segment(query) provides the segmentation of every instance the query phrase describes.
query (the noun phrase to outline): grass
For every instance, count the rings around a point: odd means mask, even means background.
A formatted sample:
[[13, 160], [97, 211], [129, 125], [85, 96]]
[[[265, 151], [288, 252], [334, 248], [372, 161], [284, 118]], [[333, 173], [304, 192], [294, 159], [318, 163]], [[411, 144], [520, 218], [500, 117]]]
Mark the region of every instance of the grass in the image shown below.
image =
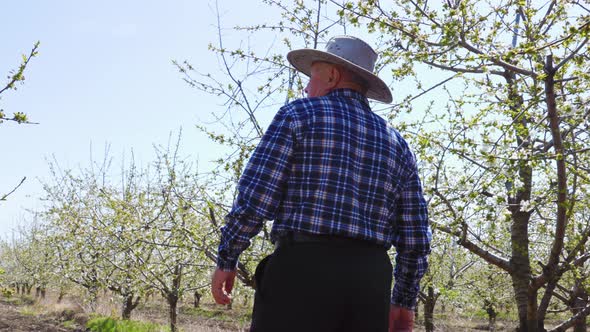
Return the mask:
[[92, 319], [88, 322], [86, 327], [89, 331], [96, 332], [162, 332], [169, 331], [169, 328], [161, 325], [147, 322], [143, 322], [130, 320], [121, 320], [110, 317], [100, 317]]
[[34, 308], [30, 306], [26, 306], [19, 310], [19, 313], [26, 316], [35, 316], [39, 314], [39, 312]]
[[62, 326], [65, 328], [69, 329], [73, 329], [77, 328], [77, 325], [75, 321], [71, 320], [67, 320], [67, 321], [62, 322]]
[[35, 303], [35, 301], [32, 297], [25, 295], [20, 295], [16, 296], [13, 296], [5, 298], [0, 299], [3, 303], [17, 306], [26, 305], [31, 305]]
[[241, 325], [250, 322], [251, 318], [251, 312], [249, 309], [239, 308], [235, 308], [232, 310], [228, 310], [215, 305], [209, 306], [202, 306], [197, 308], [191, 307], [186, 307], [182, 308], [182, 313], [194, 317], [199, 317], [212, 320], [224, 322], [231, 322], [238, 323]]

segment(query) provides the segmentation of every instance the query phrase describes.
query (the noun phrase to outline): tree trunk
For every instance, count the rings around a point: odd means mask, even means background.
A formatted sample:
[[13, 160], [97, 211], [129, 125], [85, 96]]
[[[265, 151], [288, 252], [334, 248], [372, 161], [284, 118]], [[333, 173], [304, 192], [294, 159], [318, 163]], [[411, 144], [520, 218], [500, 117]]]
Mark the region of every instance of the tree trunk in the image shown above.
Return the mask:
[[199, 307], [202, 294], [201, 294], [197, 291], [195, 291], [194, 294], [194, 307], [197, 308]]
[[[572, 311], [574, 315], [583, 310], [587, 306], [589, 298], [588, 294], [584, 288], [581, 280], [577, 280], [572, 293], [572, 299], [573, 297], [572, 306]], [[577, 320], [574, 326], [574, 332], [587, 332], [586, 316], [582, 318]]]
[[177, 264], [175, 267], [174, 273], [172, 281], [172, 285], [171, 290], [167, 292], [166, 296], [169, 306], [170, 332], [177, 332], [177, 306], [178, 302], [183, 270], [181, 265]]
[[581, 320], [577, 320], [574, 326], [574, 328], [573, 332], [587, 332], [587, 328], [586, 319], [579, 319]]
[[90, 299], [90, 303], [89, 303], [91, 311], [94, 312], [96, 311], [97, 304], [98, 298], [98, 288], [95, 286], [90, 286], [88, 289]]
[[537, 301], [537, 291], [533, 289], [529, 286], [529, 279], [521, 279], [513, 277], [513, 284], [515, 293], [515, 297], [517, 301], [519, 320], [519, 326], [517, 330], [519, 332], [532, 332], [543, 331], [544, 329], [539, 330], [539, 326], [542, 322], [538, 322], [537, 315], [538, 304]]
[[178, 297], [176, 294], [172, 293], [167, 295], [167, 300], [169, 307], [170, 332], [177, 332], [177, 309]]
[[484, 302], [484, 309], [488, 315], [488, 330], [491, 331], [495, 331], [495, 326], [497, 314], [497, 312], [494, 305], [492, 301], [485, 299]]
[[58, 296], [57, 303], [61, 303], [61, 302], [63, 299], [65, 295], [65, 291], [64, 291], [63, 287], [60, 287], [59, 295]]
[[512, 271], [511, 275], [514, 292], [518, 310], [519, 324], [518, 332], [537, 332], [537, 291], [531, 287], [531, 276], [529, 252], [528, 223], [530, 215], [527, 213], [512, 211], [513, 215], [513, 221], [511, 233], [512, 247], [512, 258], [511, 263]]
[[41, 290], [40, 286], [37, 286], [35, 289], [35, 298], [39, 298], [40, 296]]
[[433, 315], [435, 306], [436, 298], [434, 293], [434, 289], [432, 286], [428, 286], [428, 294], [427, 294], [424, 306], [424, 320], [425, 328], [426, 332], [434, 332], [434, 319]]
[[137, 306], [139, 303], [140, 299], [139, 295], [134, 302], [134, 297], [133, 293], [129, 293], [131, 294], [125, 294], [123, 303], [122, 312], [121, 317], [122, 315], [122, 319], [127, 320], [131, 318], [131, 313]]
[[[526, 159], [517, 160], [518, 171], [515, 177], [522, 183], [522, 187], [514, 188], [516, 181], [506, 183], [508, 208], [512, 215], [511, 234], [511, 246], [510, 275], [512, 279], [513, 287], [518, 310], [519, 323], [518, 332], [537, 332], [538, 323], [537, 316], [537, 290], [531, 286], [532, 277], [529, 250], [529, 239], [528, 228], [531, 212], [521, 210], [522, 201], [531, 201], [533, 169]], [[514, 131], [518, 150], [525, 151], [530, 150], [531, 140], [528, 127], [530, 119], [519, 115], [525, 100], [517, 88], [516, 76], [515, 72], [507, 71], [504, 76], [509, 87], [508, 100], [511, 104], [510, 108], [513, 113], [513, 121], [519, 124], [520, 129]]]
[[41, 287], [41, 289], [40, 294], [42, 299], [45, 299], [46, 295], [46, 287]]

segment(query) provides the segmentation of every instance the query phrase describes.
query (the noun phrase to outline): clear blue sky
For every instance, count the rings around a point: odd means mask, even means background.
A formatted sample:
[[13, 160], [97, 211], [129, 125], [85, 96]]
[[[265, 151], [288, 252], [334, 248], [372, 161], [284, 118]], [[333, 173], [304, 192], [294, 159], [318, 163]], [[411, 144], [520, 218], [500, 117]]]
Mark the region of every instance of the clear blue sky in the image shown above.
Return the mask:
[[[206, 162], [219, 156], [214, 146], [195, 128], [195, 124], [210, 118], [209, 114], [222, 102], [187, 86], [170, 60], [187, 60], [200, 68], [214, 69], [218, 67], [217, 59], [206, 47], [217, 39], [215, 2], [208, 0], [141, 1], [137, 0], [92, 2], [88, 1], [54, 1], [8, 1], [0, 6], [0, 27], [3, 32], [0, 41], [0, 71], [3, 87], [9, 70], [17, 68], [24, 53], [28, 53], [38, 39], [41, 43], [38, 57], [33, 59], [25, 72], [26, 82], [16, 90], [1, 94], [0, 107], [9, 115], [18, 111], [27, 113], [31, 121], [41, 123], [37, 125], [19, 125], [8, 121], [0, 125], [0, 140], [2, 144], [0, 182], [0, 195], [8, 192], [26, 175], [27, 181], [5, 202], [0, 202], [0, 236], [6, 235], [22, 220], [31, 218], [22, 212], [23, 208], [39, 209], [42, 189], [38, 179], [49, 179], [47, 159], [53, 156], [65, 169], [89, 165], [91, 143], [94, 155], [100, 157], [107, 142], [111, 145], [111, 156], [119, 157], [133, 149], [138, 160], [146, 164], [153, 159], [153, 144], [166, 144], [170, 133], [183, 128], [183, 154], [199, 159], [201, 167], [206, 167]], [[237, 24], [246, 24], [268, 17], [270, 10], [256, 1], [219, 0], [219, 7], [222, 14], [222, 26], [230, 28]]]
[[[15, 90], [0, 95], [0, 106], [9, 117], [14, 112], [25, 112], [36, 125], [20, 125], [10, 122], [0, 123], [0, 141], [2, 145], [0, 180], [0, 195], [9, 191], [26, 175], [27, 181], [5, 202], [0, 202], [0, 237], [9, 235], [16, 226], [31, 218], [23, 209], [39, 210], [43, 207], [39, 199], [44, 194], [40, 181], [50, 181], [48, 159], [55, 159], [64, 170], [89, 166], [91, 145], [95, 161], [101, 158], [106, 144], [110, 145], [110, 156], [114, 158], [113, 168], [120, 168], [120, 158], [124, 154], [128, 157], [132, 149], [140, 168], [155, 159], [153, 145], [166, 145], [171, 134], [183, 129], [182, 155], [198, 160], [201, 172], [210, 169], [210, 161], [221, 157], [220, 149], [195, 128], [195, 124], [212, 121], [211, 112], [222, 109], [224, 100], [188, 87], [171, 60], [188, 61], [203, 72], [220, 73], [220, 65], [216, 57], [208, 48], [209, 43], [216, 43], [218, 38], [215, 0], [173, 0], [169, 1], [139, 0], [89, 2], [70, 0], [51, 1], [9, 1], [0, 7], [0, 28], [4, 32], [0, 41], [0, 71], [3, 88], [9, 71], [19, 66], [22, 54], [28, 54], [34, 43], [40, 40], [39, 56], [33, 59], [25, 72], [26, 82]], [[250, 40], [242, 40], [243, 35], [230, 29], [237, 25], [245, 26], [280, 20], [279, 13], [259, 0], [218, 0], [224, 39], [230, 48], [249, 44], [279, 52], [273, 43], [280, 44], [273, 35], [257, 35]], [[409, 93], [411, 86], [397, 83], [393, 99], [399, 99]], [[437, 83], [439, 78], [430, 73], [425, 79]]]

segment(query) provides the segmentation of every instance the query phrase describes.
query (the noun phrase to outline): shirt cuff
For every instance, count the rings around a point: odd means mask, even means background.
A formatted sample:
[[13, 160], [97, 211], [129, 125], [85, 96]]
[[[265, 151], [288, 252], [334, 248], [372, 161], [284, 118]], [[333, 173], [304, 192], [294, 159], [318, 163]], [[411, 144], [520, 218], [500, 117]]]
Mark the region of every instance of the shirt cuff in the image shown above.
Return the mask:
[[396, 283], [393, 290], [391, 300], [391, 304], [411, 310], [415, 310], [417, 302], [417, 297], [418, 293], [417, 290], [414, 291], [410, 289], [404, 289], [405, 287], [400, 286]]
[[218, 255], [217, 260], [217, 266], [220, 270], [229, 272], [230, 271], [235, 271], [237, 267], [238, 259], [224, 258], [223, 259], [221, 255]]

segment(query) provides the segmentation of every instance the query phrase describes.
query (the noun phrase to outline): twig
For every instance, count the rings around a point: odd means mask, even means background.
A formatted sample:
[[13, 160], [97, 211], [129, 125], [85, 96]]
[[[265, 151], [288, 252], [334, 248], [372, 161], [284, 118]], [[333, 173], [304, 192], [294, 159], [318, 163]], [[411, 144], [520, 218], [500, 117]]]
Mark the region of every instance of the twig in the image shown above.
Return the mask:
[[23, 63], [20, 66], [17, 72], [13, 75], [12, 75], [11, 79], [7, 84], [5, 87], [0, 90], [0, 94], [1, 94], [5, 91], [13, 88], [15, 83], [18, 81], [22, 80], [22, 75], [31, 58], [37, 55], [37, 49], [40, 43], [36, 42], [34, 46], [29, 55], [25, 58]]
[[23, 184], [26, 179], [26, 175], [25, 177], [23, 177], [19, 184], [13, 189], [8, 193], [4, 195], [0, 198], [0, 201], [6, 201], [6, 198], [14, 192]]

